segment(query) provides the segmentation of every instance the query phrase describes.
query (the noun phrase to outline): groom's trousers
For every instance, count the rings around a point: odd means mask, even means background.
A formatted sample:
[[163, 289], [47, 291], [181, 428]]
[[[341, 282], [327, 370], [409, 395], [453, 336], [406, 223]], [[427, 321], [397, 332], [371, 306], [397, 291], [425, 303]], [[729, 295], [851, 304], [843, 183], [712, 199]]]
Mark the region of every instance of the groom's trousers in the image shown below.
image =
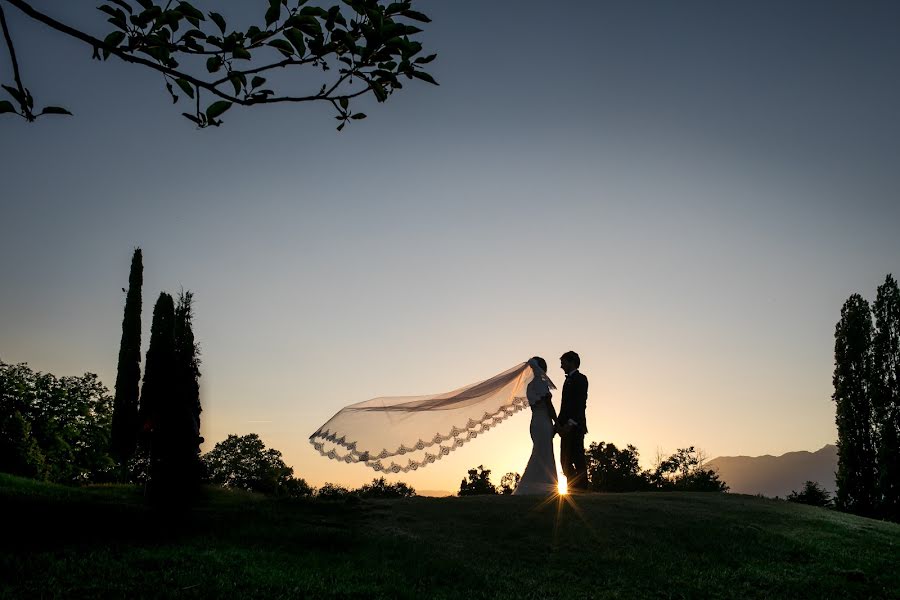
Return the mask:
[[567, 489], [572, 490], [586, 491], [588, 487], [587, 469], [584, 445], [584, 434], [580, 432], [575, 432], [560, 436], [560, 453], [562, 470], [567, 480]]

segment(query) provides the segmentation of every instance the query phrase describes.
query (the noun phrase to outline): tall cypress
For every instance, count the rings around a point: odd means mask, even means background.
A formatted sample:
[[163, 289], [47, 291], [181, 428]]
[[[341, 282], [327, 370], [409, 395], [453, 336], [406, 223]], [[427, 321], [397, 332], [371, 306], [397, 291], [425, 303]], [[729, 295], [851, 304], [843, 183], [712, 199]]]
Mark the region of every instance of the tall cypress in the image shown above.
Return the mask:
[[175, 307], [172, 295], [162, 292], [155, 305], [140, 401], [139, 418], [142, 425], [142, 440], [144, 449], [149, 455], [150, 461], [149, 484], [152, 491], [164, 491], [171, 486], [168, 475], [172, 461], [170, 440], [172, 435], [170, 421], [167, 417], [174, 401], [175, 383], [174, 369], [175, 363], [175, 338], [174, 333]]
[[834, 390], [833, 399], [836, 405], [836, 422], [838, 433], [838, 470], [836, 474], [837, 490], [837, 505], [843, 510], [868, 516], [874, 513], [876, 490], [876, 455], [874, 443], [874, 418], [871, 398], [870, 381], [872, 370], [872, 321], [869, 303], [858, 294], [852, 294], [842, 307], [841, 318], [835, 328], [835, 365], [833, 378]]
[[175, 437], [172, 441], [174, 451], [177, 455], [177, 476], [183, 486], [190, 487], [198, 483], [200, 471], [200, 414], [201, 410], [199, 392], [200, 362], [198, 345], [193, 334], [193, 293], [181, 291], [175, 311], [174, 335], [175, 345], [175, 395], [171, 418]]
[[142, 253], [141, 248], [136, 248], [133, 253], [129, 278], [129, 285], [126, 296], [118, 361], [111, 435], [111, 454], [122, 464], [126, 463], [134, 454], [137, 445], [138, 427], [138, 404], [140, 380], [140, 361], [142, 293], [143, 274]]
[[875, 421], [878, 471], [877, 489], [880, 512], [884, 517], [894, 520], [900, 520], [900, 289], [895, 279], [889, 274], [883, 284], [878, 287], [873, 309], [875, 328], [873, 340], [873, 366], [872, 389], [873, 409]]

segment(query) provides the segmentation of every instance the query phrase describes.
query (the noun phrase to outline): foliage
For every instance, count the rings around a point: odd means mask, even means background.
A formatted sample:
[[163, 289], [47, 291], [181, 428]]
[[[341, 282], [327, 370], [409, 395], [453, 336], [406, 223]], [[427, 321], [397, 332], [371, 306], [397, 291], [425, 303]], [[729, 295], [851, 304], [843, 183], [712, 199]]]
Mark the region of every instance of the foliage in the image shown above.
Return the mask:
[[318, 489], [316, 493], [316, 498], [324, 500], [343, 500], [357, 497], [355, 491], [349, 489], [343, 486], [331, 483], [326, 483]]
[[601, 442], [591, 442], [585, 452], [588, 474], [588, 489], [592, 491], [609, 492], [618, 492], [641, 491], [650, 489], [649, 476], [640, 470], [638, 450], [632, 444], [620, 450], [612, 443]]
[[142, 305], [141, 291], [143, 280], [142, 250], [136, 247], [133, 254], [129, 277], [129, 285], [126, 296], [117, 369], [111, 439], [111, 453], [121, 463], [127, 463], [135, 453], [139, 428], [138, 417], [138, 407], [140, 380], [141, 313]]
[[403, 482], [391, 483], [387, 483], [384, 477], [374, 479], [370, 484], [362, 485], [355, 493], [361, 498], [373, 499], [382, 498], [407, 498], [416, 496], [415, 489]]
[[0, 361], [0, 427], [3, 437], [2, 468], [60, 483], [83, 483], [107, 479], [114, 464], [108, 453], [113, 401], [104, 385], [91, 372], [79, 377], [68, 376], [60, 377], [33, 371], [25, 363], [13, 365]]
[[312, 488], [303, 480], [293, 478], [293, 469], [284, 463], [281, 452], [275, 449], [267, 448], [257, 434], [252, 433], [242, 436], [228, 435], [226, 439], [216, 444], [212, 450], [201, 457], [210, 481], [228, 488], [234, 488], [274, 495], [299, 496], [308, 496], [312, 494]]
[[19, 411], [14, 411], [0, 415], [0, 471], [32, 478], [43, 479], [46, 474], [46, 467], [45, 460], [37, 441], [32, 435], [30, 422], [26, 421]]
[[484, 469], [482, 465], [468, 470], [468, 480], [464, 479], [461, 482], [458, 496], [481, 495], [487, 494], [494, 495], [498, 494], [497, 488], [490, 482], [491, 469]]
[[877, 499], [881, 516], [900, 522], [900, 289], [895, 279], [889, 273], [883, 284], [877, 288], [876, 300], [873, 304], [874, 328], [872, 343], [873, 363], [871, 389], [874, 421], [877, 470]]
[[174, 330], [174, 394], [170, 417], [172, 421], [172, 448], [178, 472], [178, 478], [183, 485], [193, 486], [199, 481], [200, 469], [200, 444], [204, 441], [200, 434], [200, 414], [202, 410], [200, 402], [199, 389], [200, 369], [199, 348], [193, 332], [193, 293], [181, 291], [175, 311]]
[[[411, 0], [382, 4], [377, 0], [346, 0], [332, 7], [305, 6], [307, 0], [264, 0], [264, 22], [247, 28], [231, 26], [219, 12], [203, 12], [185, 0], [158, 2], [151, 0], [108, 0], [97, 7], [114, 29], [101, 40], [43, 14], [24, 0], [5, 0], [32, 19], [91, 46], [96, 60], [105, 60], [112, 56], [160, 72], [173, 103], [185, 95], [194, 106], [182, 115], [200, 127], [221, 125], [221, 115], [233, 106], [321, 101], [331, 104], [336, 111], [339, 131], [350, 121], [366, 118], [364, 113], [351, 111], [350, 100], [371, 93], [378, 102], [385, 102], [393, 92], [402, 88], [401, 78], [437, 84], [433, 77], [421, 69], [437, 55], [422, 56], [422, 43], [410, 39], [423, 30], [412, 23], [429, 23], [429, 17], [412, 9]], [[36, 114], [30, 91], [23, 85], [12, 39], [0, 5], [0, 17], [13, 67], [15, 84], [3, 86], [14, 102], [0, 101], [0, 113], [18, 114], [30, 122], [43, 114], [72, 114], [62, 107], [48, 107]], [[299, 94], [289, 91], [277, 93], [267, 78], [274, 70], [294, 72], [299, 69], [321, 74], [314, 87]], [[324, 75], [336, 67], [336, 75]], [[280, 84], [288, 77], [279, 76]]]
[[831, 502], [830, 493], [818, 484], [818, 482], [806, 481], [803, 488], [800, 492], [793, 491], [786, 497], [787, 501], [821, 507], [830, 506]]
[[509, 472], [504, 475], [501, 479], [499, 489], [499, 493], [503, 495], [510, 495], [514, 492], [520, 481], [521, 477], [519, 473]]
[[659, 463], [653, 472], [649, 474], [649, 480], [654, 489], [669, 491], [723, 492], [728, 490], [728, 486], [718, 479], [718, 474], [712, 470], [703, 468], [704, 461], [702, 455], [691, 446], [687, 448], [680, 448], [673, 454]]
[[176, 390], [175, 365], [175, 306], [172, 296], [162, 291], [154, 307], [151, 333], [139, 406], [139, 418], [142, 424], [142, 451], [150, 457], [148, 488], [153, 495], [165, 495], [173, 491], [177, 484], [175, 477], [177, 456], [172, 447], [173, 427], [172, 411]]
[[832, 397], [836, 405], [836, 422], [838, 434], [838, 470], [836, 474], [837, 490], [836, 504], [840, 509], [862, 515], [873, 515], [876, 502], [876, 451], [874, 441], [874, 418], [870, 392], [873, 367], [871, 311], [868, 302], [858, 294], [852, 294], [842, 307], [841, 318], [835, 329], [835, 364], [833, 378], [834, 392]]

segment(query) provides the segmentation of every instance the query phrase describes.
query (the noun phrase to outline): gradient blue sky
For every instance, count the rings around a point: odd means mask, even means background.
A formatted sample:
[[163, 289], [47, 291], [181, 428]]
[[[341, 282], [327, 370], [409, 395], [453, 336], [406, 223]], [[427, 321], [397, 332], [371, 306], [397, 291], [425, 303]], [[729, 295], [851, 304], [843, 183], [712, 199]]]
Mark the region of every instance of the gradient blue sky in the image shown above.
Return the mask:
[[[231, 109], [222, 128], [197, 131], [170, 102], [157, 75], [116, 61], [90, 61], [91, 50], [32, 23], [6, 4], [26, 83], [41, 104], [65, 104], [76, 117], [42, 119], [33, 126], [5, 115], [0, 121], [0, 256], [0, 358], [58, 374], [96, 372], [112, 388], [131, 249], [142, 246], [145, 258], [144, 347], [158, 291], [194, 290], [197, 298], [196, 332], [203, 349], [203, 432], [210, 445], [231, 433], [257, 432], [309, 481], [358, 485], [375, 473], [318, 458], [305, 438], [343, 405], [376, 396], [441, 392], [491, 376], [537, 353], [546, 357], [558, 379], [557, 356], [577, 349], [591, 383], [588, 439], [636, 444], [648, 464], [655, 453], [694, 443], [711, 456], [813, 450], [835, 440], [831, 394], [833, 328], [845, 297], [857, 290], [870, 298], [886, 273], [900, 271], [900, 4], [893, 2], [480, 2], [461, 0], [419, 4], [434, 20], [419, 39], [439, 56], [430, 69], [442, 86], [409, 85], [383, 105], [359, 104], [370, 117], [337, 134], [329, 107], [308, 105]], [[527, 416], [519, 416], [440, 463], [402, 478], [420, 489], [453, 489], [469, 467], [482, 463], [499, 473], [523, 470], [530, 447]], [[99, 35], [108, 30], [93, 1], [33, 3]], [[218, 9], [243, 26], [262, 21], [262, 0]], [[2, 52], [0, 76], [12, 79], [6, 53]]]

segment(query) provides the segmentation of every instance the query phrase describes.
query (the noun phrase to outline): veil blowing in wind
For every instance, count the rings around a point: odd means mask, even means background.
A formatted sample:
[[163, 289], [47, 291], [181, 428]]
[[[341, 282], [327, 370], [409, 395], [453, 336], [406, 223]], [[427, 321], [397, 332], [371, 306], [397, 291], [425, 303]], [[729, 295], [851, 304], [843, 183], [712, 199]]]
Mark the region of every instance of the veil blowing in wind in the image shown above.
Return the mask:
[[376, 471], [388, 473], [404, 473], [425, 467], [498, 425], [508, 417], [530, 406], [525, 394], [528, 385], [536, 376], [546, 380], [546, 373], [526, 361], [490, 378], [443, 394], [397, 397], [381, 397], [350, 405], [342, 409], [310, 436], [310, 442], [322, 456], [347, 463], [363, 463]]

